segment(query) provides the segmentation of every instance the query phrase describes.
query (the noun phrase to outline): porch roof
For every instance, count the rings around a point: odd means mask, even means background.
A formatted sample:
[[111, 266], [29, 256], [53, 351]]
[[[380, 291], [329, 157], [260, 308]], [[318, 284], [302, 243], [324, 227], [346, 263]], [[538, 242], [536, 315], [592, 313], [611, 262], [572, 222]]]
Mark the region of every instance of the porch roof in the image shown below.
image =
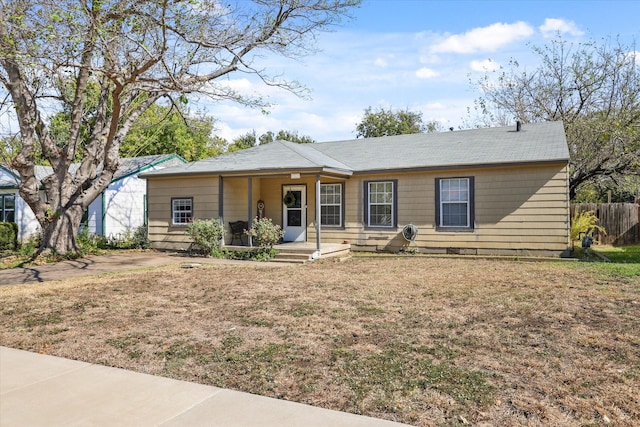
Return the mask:
[[237, 176], [248, 175], [271, 175], [295, 172], [315, 174], [322, 174], [349, 177], [353, 172], [349, 166], [316, 149], [316, 144], [298, 144], [286, 141], [278, 140], [267, 144], [190, 163], [169, 168], [164, 173], [160, 174], [155, 171], [139, 175], [143, 178], [158, 176], [209, 175]]
[[521, 130], [517, 131], [515, 126], [466, 130], [462, 131], [404, 135], [308, 144], [297, 144], [285, 141], [278, 141], [244, 150], [140, 175], [144, 178], [197, 175], [261, 175], [296, 172], [307, 173], [326, 173], [338, 176], [349, 176], [355, 173], [367, 173], [429, 169], [455, 168], [565, 162], [569, 161], [569, 153], [562, 122], [546, 122], [523, 125]]

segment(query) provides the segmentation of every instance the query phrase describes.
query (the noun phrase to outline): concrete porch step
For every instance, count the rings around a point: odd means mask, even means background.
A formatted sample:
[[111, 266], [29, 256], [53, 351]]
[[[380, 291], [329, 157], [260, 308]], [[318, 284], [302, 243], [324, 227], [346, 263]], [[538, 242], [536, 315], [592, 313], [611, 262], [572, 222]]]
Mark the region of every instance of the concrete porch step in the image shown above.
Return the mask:
[[307, 253], [283, 252], [279, 252], [272, 261], [275, 262], [282, 262], [295, 263], [302, 264], [311, 260], [312, 254], [314, 252]]

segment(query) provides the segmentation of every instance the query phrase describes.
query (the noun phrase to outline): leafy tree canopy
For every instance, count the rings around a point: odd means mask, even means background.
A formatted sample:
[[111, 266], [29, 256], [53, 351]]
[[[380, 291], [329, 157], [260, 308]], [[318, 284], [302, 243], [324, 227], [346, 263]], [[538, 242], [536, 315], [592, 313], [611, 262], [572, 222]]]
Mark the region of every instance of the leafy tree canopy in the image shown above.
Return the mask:
[[315, 141], [310, 136], [300, 135], [295, 131], [280, 130], [276, 135], [271, 130], [259, 136], [258, 137], [255, 129], [237, 138], [228, 146], [227, 151], [229, 152], [233, 152], [272, 142], [276, 140], [283, 140], [296, 143], [314, 143]]
[[399, 110], [395, 112], [390, 109], [386, 110], [382, 107], [375, 112], [370, 106], [364, 110], [364, 116], [361, 122], [356, 125], [357, 138], [361, 137], [366, 138], [419, 133], [440, 131], [441, 128], [438, 122], [434, 121], [424, 124], [422, 117], [422, 113], [405, 110]]
[[225, 148], [220, 139], [212, 137], [214, 122], [212, 118], [201, 114], [197, 115], [182, 114], [176, 107], [154, 104], [142, 114], [140, 118], [133, 126], [121, 144], [120, 153], [121, 157], [133, 157], [157, 154], [167, 154], [174, 153], [179, 155], [188, 161], [193, 161], [215, 156], [221, 154]]
[[487, 74], [477, 84], [483, 95], [476, 102], [476, 110], [479, 114], [479, 123], [486, 125], [504, 125], [516, 119], [526, 123], [545, 121], [563, 121], [571, 158], [570, 165], [570, 196], [573, 200], [581, 186], [588, 185], [600, 187], [604, 184], [617, 186], [626, 175], [640, 175], [640, 79], [637, 52], [634, 45], [624, 45], [619, 42], [613, 42], [574, 44], [559, 38], [542, 47], [534, 47], [532, 51], [539, 56], [540, 64], [534, 70], [521, 70], [517, 61], [513, 60], [495, 76]]

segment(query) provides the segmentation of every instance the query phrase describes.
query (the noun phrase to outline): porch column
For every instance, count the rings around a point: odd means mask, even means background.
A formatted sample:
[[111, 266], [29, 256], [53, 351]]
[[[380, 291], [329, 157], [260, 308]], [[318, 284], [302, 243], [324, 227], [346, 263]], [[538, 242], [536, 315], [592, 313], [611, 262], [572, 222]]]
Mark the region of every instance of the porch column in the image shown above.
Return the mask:
[[[252, 179], [250, 176], [248, 179], [248, 221], [247, 221], [249, 229], [251, 228], [252, 222]], [[252, 237], [249, 233], [248, 238], [248, 244], [251, 248], [252, 246]]]
[[321, 188], [320, 173], [316, 177], [316, 183], [315, 187], [316, 193], [316, 201], [315, 205], [316, 215], [316, 243], [317, 257], [320, 257], [321, 253], [321, 207], [320, 198]]
[[[219, 221], [219, 222], [224, 228], [224, 202], [223, 204], [224, 196], [224, 190], [223, 177], [219, 175], [219, 184], [218, 193], [219, 191], [218, 199]], [[221, 240], [221, 246], [225, 246], [225, 245], [224, 235]]]

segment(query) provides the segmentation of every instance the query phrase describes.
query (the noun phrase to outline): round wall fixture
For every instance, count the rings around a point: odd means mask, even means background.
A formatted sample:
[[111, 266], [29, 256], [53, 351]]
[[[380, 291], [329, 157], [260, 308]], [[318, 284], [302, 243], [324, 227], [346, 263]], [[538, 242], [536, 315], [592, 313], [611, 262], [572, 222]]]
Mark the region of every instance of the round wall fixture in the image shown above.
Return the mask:
[[411, 224], [408, 224], [403, 227], [402, 232], [403, 237], [408, 241], [414, 241], [418, 233], [418, 229], [415, 225]]

